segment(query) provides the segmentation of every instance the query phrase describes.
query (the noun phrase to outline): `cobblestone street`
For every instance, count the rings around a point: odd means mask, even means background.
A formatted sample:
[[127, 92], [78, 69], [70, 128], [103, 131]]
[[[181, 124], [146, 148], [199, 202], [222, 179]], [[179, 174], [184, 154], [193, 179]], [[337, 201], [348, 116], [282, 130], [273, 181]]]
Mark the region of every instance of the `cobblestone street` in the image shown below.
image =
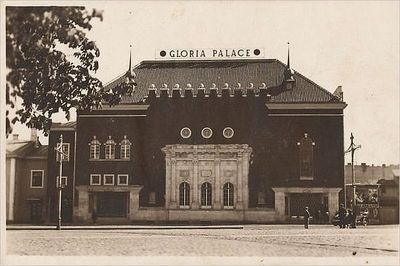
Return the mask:
[[314, 257], [373, 256], [399, 256], [399, 226], [375, 226], [359, 227], [355, 229], [341, 229], [328, 225], [312, 225], [309, 230], [303, 229], [301, 225], [245, 225], [243, 229], [178, 229], [158, 230], [154, 229], [126, 230], [65, 230], [61, 231], [45, 230], [10, 230], [6, 232], [7, 242], [7, 255], [68, 256], [191, 256], [295, 256]]

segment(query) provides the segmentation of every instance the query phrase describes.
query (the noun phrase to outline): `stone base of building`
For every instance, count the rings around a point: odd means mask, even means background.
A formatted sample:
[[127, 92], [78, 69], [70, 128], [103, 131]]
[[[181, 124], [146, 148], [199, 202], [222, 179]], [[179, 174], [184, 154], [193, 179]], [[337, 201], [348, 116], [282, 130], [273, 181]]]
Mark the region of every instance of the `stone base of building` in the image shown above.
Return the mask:
[[[121, 224], [144, 223], [155, 223], [166, 224], [170, 223], [177, 224], [200, 224], [247, 223], [273, 223], [279, 221], [279, 220], [274, 209], [249, 209], [244, 211], [242, 210], [220, 210], [216, 211], [210, 210], [169, 210], [158, 207], [150, 207], [146, 208], [140, 208], [140, 209], [128, 214], [127, 217], [98, 217], [97, 222], [101, 224]], [[79, 223], [93, 223], [92, 219], [87, 217], [75, 217], [75, 221]]]

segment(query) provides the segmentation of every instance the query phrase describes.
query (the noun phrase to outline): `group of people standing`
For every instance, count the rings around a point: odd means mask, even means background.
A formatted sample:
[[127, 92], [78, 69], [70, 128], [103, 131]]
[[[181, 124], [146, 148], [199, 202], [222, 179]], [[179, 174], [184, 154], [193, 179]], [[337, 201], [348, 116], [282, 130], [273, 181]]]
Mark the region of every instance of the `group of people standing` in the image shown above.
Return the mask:
[[356, 217], [353, 213], [352, 210], [346, 210], [343, 204], [340, 204], [339, 213], [338, 211], [339, 219], [339, 224], [340, 228], [356, 228]]
[[[346, 209], [343, 204], [340, 204], [340, 206], [338, 214], [339, 220], [339, 224], [340, 228], [356, 228], [356, 216], [353, 214], [352, 210], [346, 210]], [[309, 208], [310, 207], [306, 206], [304, 212], [304, 229], [308, 229], [309, 224], [311, 215], [310, 216]]]

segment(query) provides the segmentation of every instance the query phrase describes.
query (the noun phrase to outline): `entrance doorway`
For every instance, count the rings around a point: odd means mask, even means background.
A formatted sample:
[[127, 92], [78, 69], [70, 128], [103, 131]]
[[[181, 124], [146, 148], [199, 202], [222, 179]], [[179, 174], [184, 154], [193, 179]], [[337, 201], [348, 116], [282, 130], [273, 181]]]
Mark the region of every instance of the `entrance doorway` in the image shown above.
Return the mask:
[[290, 193], [290, 198], [289, 196], [290, 204], [290, 215], [293, 216], [300, 216], [304, 215], [304, 210], [306, 206], [308, 206], [311, 216], [315, 216], [316, 213], [321, 209], [321, 205], [324, 203], [323, 200], [323, 195], [320, 193]]
[[97, 200], [96, 204], [97, 212], [98, 217], [127, 217], [127, 209], [128, 193], [120, 192], [100, 192], [96, 194]]

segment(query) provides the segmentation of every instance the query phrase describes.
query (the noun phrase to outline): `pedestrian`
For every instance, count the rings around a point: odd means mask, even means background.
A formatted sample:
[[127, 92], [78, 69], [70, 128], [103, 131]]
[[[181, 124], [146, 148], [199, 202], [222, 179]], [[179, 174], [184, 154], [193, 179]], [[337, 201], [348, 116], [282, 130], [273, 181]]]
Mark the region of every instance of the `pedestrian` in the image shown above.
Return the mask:
[[343, 204], [340, 204], [339, 213], [339, 224], [340, 228], [344, 228], [346, 227], [345, 223], [346, 213], [346, 209], [345, 209]]
[[304, 216], [304, 225], [305, 229], [308, 229], [309, 222], [310, 216], [309, 209], [308, 211], [308, 207], [309, 206], [305, 207]]

